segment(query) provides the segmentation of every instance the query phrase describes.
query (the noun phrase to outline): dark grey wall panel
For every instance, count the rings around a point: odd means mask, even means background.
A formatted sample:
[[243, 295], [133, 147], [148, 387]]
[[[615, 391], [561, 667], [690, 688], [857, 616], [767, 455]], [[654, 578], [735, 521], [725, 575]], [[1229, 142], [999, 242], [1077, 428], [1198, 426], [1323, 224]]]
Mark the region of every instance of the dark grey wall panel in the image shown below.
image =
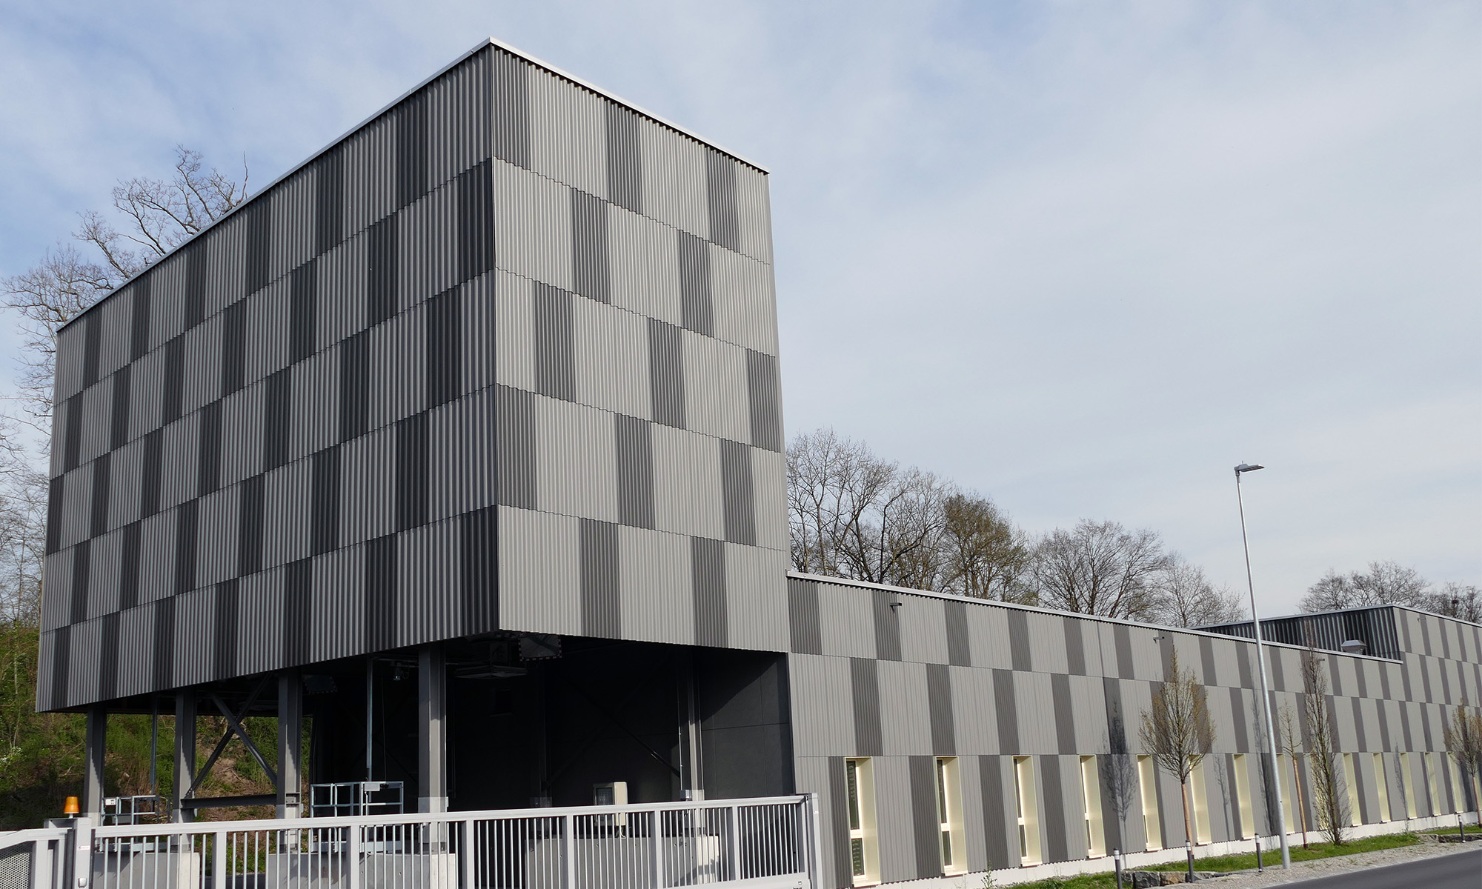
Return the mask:
[[878, 675], [876, 662], [868, 659], [852, 658], [850, 664], [851, 691], [854, 717], [855, 755], [878, 756], [883, 754], [883, 740], [881, 724], [881, 707]]

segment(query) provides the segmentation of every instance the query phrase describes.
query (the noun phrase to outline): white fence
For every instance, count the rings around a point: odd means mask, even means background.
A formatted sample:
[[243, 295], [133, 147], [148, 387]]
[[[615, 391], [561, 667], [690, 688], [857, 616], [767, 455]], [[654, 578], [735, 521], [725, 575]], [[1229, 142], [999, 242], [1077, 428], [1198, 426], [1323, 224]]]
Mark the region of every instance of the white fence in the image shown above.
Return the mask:
[[98, 889], [674, 889], [693, 886], [740, 887], [747, 889], [819, 889], [817, 797], [798, 796], [690, 803], [461, 812], [433, 815], [394, 815], [76, 828], [71, 887]]

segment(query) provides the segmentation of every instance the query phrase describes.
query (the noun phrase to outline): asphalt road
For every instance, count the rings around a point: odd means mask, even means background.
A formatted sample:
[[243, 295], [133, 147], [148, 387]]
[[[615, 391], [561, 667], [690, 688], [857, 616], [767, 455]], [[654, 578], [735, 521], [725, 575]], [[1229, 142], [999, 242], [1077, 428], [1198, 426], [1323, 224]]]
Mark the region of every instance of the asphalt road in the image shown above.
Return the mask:
[[1482, 889], [1482, 849], [1473, 849], [1466, 852], [1437, 856], [1412, 862], [1340, 874], [1287, 884], [1304, 889], [1420, 889]]

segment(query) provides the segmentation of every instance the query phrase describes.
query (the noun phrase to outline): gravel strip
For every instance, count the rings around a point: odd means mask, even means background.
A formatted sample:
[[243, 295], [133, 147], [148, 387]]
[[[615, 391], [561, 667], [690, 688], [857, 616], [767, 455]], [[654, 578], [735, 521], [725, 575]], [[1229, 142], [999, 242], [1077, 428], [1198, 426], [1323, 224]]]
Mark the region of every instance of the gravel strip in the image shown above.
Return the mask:
[[1399, 864], [1424, 858], [1457, 853], [1477, 848], [1479, 843], [1447, 844], [1422, 840], [1418, 845], [1303, 862], [1294, 862], [1290, 870], [1283, 871], [1280, 866], [1279, 852], [1275, 855], [1276, 864], [1274, 868], [1268, 863], [1265, 872], [1246, 872], [1202, 882], [1214, 889], [1256, 889], [1387, 865]]

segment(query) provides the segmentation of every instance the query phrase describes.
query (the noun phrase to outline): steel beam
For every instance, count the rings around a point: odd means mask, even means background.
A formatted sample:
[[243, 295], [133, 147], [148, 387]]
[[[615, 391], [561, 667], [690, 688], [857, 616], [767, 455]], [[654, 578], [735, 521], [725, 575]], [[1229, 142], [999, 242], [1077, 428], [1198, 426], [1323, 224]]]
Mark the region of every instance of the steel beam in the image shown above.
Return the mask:
[[177, 691], [175, 699], [176, 720], [175, 729], [175, 776], [172, 812], [172, 820], [176, 822], [188, 822], [194, 820], [192, 811], [183, 804], [193, 789], [193, 777], [196, 773], [196, 702], [193, 689], [185, 688]]
[[86, 718], [84, 785], [82, 814], [96, 824], [100, 823], [104, 793], [104, 765], [105, 761], [107, 713], [102, 704], [96, 704], [88, 708]]
[[443, 649], [437, 645], [426, 645], [418, 651], [418, 811], [424, 813], [438, 813], [447, 811], [446, 722], [446, 664]]
[[297, 671], [289, 671], [279, 675], [277, 708], [278, 722], [278, 778], [276, 798], [277, 817], [282, 818], [295, 818], [301, 816], [302, 704], [302, 684]]

